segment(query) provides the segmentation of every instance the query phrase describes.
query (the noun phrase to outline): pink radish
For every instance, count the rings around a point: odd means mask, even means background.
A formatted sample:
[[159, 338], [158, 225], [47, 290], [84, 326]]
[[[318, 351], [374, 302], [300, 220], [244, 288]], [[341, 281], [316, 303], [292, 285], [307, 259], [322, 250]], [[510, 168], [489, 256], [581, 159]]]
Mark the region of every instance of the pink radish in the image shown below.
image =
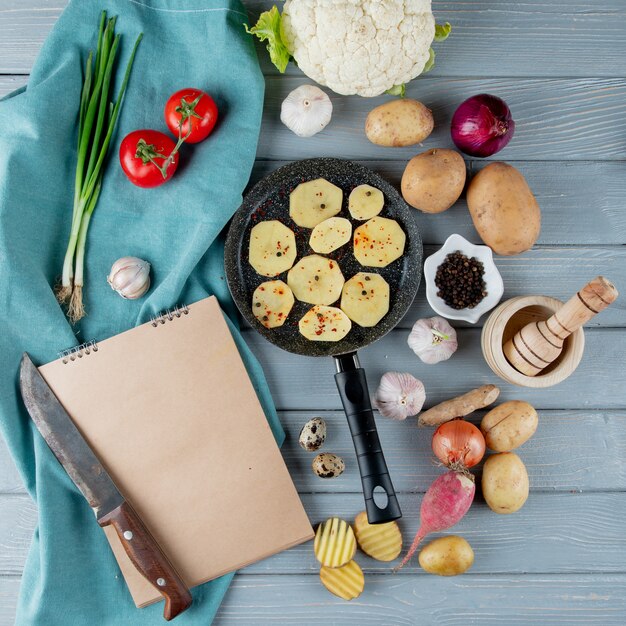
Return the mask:
[[401, 569], [412, 557], [423, 538], [430, 533], [447, 529], [458, 523], [470, 508], [475, 494], [475, 486], [473, 478], [463, 473], [453, 471], [449, 471], [436, 479], [426, 492], [422, 501], [420, 512], [420, 527], [408, 552], [400, 564], [393, 571]]

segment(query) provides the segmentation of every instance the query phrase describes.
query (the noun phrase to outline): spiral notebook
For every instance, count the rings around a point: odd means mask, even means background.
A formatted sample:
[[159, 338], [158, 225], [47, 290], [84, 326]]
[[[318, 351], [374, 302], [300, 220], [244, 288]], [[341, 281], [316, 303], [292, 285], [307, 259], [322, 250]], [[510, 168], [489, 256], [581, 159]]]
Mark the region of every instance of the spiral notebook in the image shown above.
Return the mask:
[[[41, 367], [40, 371], [120, 489], [144, 521], [188, 586], [192, 587], [313, 538], [312, 529], [216, 299], [209, 297], [97, 344], [92, 343], [64, 354], [61, 358]], [[162, 597], [134, 568], [111, 526], [105, 532], [136, 606], [142, 607]]]

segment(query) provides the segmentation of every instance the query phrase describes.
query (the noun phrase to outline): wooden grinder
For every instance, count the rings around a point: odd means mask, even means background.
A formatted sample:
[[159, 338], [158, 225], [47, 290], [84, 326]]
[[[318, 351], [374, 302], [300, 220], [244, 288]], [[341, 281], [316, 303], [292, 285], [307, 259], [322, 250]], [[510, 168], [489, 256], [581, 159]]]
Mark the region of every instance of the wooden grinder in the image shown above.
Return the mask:
[[558, 358], [562, 351], [564, 340], [571, 334], [612, 303], [617, 298], [618, 293], [614, 285], [603, 277], [599, 276], [591, 281], [576, 294], [546, 321], [528, 323], [503, 346], [504, 355], [512, 366], [524, 375], [535, 376]]

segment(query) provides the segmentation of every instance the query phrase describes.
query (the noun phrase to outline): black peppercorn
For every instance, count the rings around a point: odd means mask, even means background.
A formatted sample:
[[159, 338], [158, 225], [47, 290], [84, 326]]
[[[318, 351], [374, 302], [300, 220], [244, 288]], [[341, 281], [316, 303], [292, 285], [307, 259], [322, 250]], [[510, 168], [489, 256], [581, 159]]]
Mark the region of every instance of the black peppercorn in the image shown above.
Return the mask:
[[486, 287], [484, 280], [484, 265], [474, 257], [469, 258], [457, 251], [447, 255], [442, 264], [436, 269], [435, 284], [438, 290], [436, 295], [443, 299], [448, 306], [455, 309], [473, 308], [479, 304], [487, 294]]

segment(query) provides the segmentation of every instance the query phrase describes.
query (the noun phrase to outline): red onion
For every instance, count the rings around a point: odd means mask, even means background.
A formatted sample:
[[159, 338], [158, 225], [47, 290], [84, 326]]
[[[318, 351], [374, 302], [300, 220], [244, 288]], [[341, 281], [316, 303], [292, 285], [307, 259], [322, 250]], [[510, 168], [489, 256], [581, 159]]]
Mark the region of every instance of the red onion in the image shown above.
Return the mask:
[[488, 157], [498, 152], [506, 146], [514, 134], [515, 124], [511, 116], [511, 112], [505, 101], [498, 97], [487, 94], [479, 94], [468, 99], [459, 105], [453, 116], [451, 126], [451, 135], [456, 146], [467, 155], [479, 157]]

